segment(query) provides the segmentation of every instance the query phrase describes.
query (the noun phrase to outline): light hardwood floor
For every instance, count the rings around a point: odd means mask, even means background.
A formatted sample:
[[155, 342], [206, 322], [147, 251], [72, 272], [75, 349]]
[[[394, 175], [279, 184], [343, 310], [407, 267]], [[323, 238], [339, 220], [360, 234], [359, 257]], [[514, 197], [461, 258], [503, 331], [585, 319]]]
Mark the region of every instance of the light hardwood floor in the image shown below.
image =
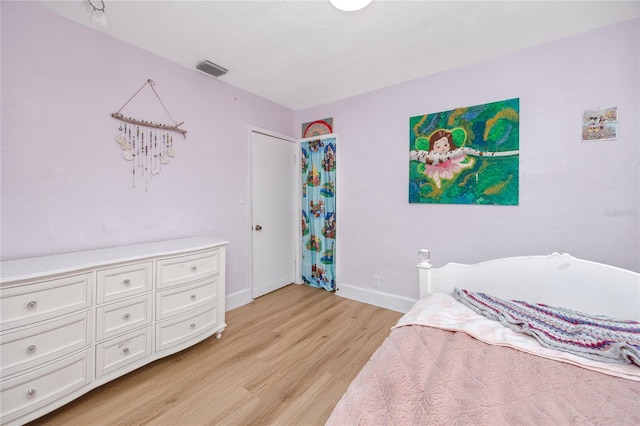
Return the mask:
[[320, 425], [324, 423], [352, 380], [389, 333], [391, 326], [401, 317], [400, 313], [342, 298], [323, 290], [300, 285], [290, 285], [227, 313], [227, 327], [221, 339], [210, 338], [184, 351], [157, 361], [92, 391], [75, 401], [31, 423], [53, 425]]

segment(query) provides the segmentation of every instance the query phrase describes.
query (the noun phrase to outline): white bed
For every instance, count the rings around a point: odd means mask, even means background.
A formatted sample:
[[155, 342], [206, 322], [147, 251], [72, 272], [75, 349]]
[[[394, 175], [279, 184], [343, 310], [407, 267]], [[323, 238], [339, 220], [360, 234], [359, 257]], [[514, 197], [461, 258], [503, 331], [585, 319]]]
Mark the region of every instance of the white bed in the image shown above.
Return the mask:
[[506, 301], [517, 300], [530, 302], [535, 308], [543, 304], [596, 315], [596, 320], [608, 321], [608, 317], [623, 319], [626, 347], [637, 353], [640, 341], [640, 274], [611, 266], [578, 259], [566, 254], [504, 258], [472, 265], [450, 264], [437, 268], [431, 266], [427, 250], [422, 250], [419, 270], [421, 298], [407, 315], [403, 316], [351, 385], [326, 423], [333, 425], [360, 424], [411, 425], [416, 424], [640, 424], [640, 369], [636, 358], [624, 357], [605, 362], [541, 345], [539, 339], [515, 331], [469, 307], [460, 296], [451, 295], [455, 288], [464, 289], [472, 295], [487, 294]]
[[440, 268], [434, 268], [430, 263], [430, 253], [426, 250], [420, 250], [423, 260], [419, 264], [420, 297], [430, 293], [443, 292], [449, 293], [456, 287], [474, 291], [481, 291], [505, 299], [518, 299], [574, 309], [580, 311], [640, 321], [640, 274], [635, 272], [591, 261], [579, 259], [567, 254], [554, 253], [546, 256], [532, 256], [512, 257], [492, 260], [472, 265], [449, 263]]

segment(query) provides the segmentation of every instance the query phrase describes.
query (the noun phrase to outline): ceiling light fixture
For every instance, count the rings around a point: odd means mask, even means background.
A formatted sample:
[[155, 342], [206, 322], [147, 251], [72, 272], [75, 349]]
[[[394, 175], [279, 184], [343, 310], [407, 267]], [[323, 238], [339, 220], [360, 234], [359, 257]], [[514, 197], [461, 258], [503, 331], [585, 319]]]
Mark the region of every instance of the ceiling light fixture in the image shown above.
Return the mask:
[[348, 12], [352, 11], [356, 11], [364, 8], [370, 4], [372, 0], [329, 0], [332, 5], [336, 8], [342, 11], [346, 11]]

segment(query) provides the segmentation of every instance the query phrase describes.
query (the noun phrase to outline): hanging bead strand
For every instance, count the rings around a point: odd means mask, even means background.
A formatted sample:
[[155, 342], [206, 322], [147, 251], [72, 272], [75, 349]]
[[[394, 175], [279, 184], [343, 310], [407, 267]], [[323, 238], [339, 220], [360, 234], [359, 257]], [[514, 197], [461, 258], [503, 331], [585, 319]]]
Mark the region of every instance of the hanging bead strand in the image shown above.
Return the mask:
[[[148, 192], [148, 177], [149, 169], [148, 171], [149, 161], [149, 155], [148, 157], [149, 151], [149, 146], [148, 139], [147, 137], [147, 142], [145, 145], [145, 151], [144, 166], [145, 166], [144, 170], [145, 176], [145, 191]], [[144, 139], [144, 132], [143, 134], [143, 141]]]
[[155, 174], [157, 174], [160, 172], [159, 169], [158, 153], [157, 142], [157, 133], [158, 132], [154, 133], [154, 160], [155, 170]]
[[150, 161], [149, 168], [149, 172], [152, 178], [154, 174], [153, 159], [153, 133], [150, 129], [148, 135], [149, 136], [148, 141], [149, 148], [151, 152], [150, 151], [149, 160]]
[[129, 136], [129, 142], [131, 145], [131, 150], [133, 155], [132, 168], [132, 177], [133, 183], [132, 181], [132, 186], [135, 190], [135, 174], [137, 155], [137, 150], [135, 138], [133, 141]]

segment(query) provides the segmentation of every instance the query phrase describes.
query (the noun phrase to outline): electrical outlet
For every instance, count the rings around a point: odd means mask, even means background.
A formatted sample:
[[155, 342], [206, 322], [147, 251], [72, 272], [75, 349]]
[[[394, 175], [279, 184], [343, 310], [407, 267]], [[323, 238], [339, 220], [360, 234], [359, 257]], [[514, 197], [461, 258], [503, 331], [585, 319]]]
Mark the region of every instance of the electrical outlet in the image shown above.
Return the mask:
[[375, 288], [380, 288], [381, 286], [381, 281], [380, 276], [376, 275], [373, 275], [372, 278], [372, 286]]

